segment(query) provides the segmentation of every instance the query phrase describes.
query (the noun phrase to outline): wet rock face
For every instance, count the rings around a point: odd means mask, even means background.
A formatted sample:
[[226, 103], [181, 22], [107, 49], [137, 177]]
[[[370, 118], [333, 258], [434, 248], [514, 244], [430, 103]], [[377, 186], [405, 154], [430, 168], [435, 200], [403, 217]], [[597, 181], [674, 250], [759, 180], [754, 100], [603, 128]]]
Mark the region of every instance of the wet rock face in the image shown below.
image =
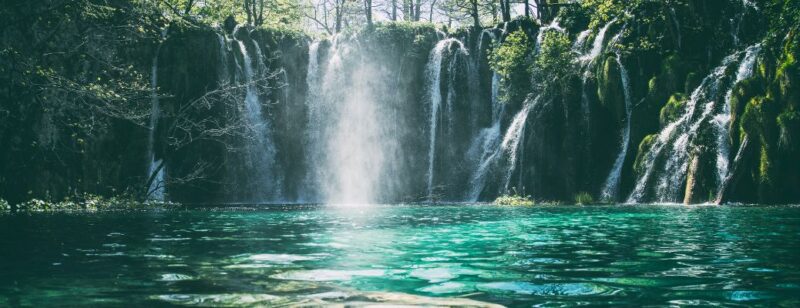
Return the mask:
[[[727, 56], [735, 55], [740, 63], [746, 48], [766, 37], [764, 17], [728, 2], [689, 1], [675, 6], [673, 14], [654, 4], [645, 11], [666, 16], [648, 24], [636, 19], [613, 25], [598, 57], [591, 64], [577, 63], [573, 69], [580, 72], [534, 85], [528, 69], [535, 55], [520, 60], [521, 83], [494, 90], [494, 77], [488, 62], [494, 39], [501, 40], [521, 28], [533, 44], [541, 26], [521, 20], [494, 29], [491, 35], [465, 29], [450, 35], [464, 45], [452, 44], [445, 51], [439, 84], [429, 85], [425, 74], [431, 51], [442, 38], [429, 26], [381, 25], [348, 38], [350, 52], [337, 51], [331, 39], [319, 42], [315, 60], [321, 72], [328, 70], [332, 57], [341, 57], [346, 68], [338, 71], [336, 89], [344, 98], [352, 94], [354, 82], [372, 88], [370, 94], [358, 98], [375, 109], [379, 129], [370, 142], [381, 143], [386, 167], [375, 182], [382, 202], [426, 200], [426, 174], [430, 167], [438, 199], [461, 201], [474, 184], [481, 154], [495, 154], [503, 159], [487, 167], [491, 174], [478, 192], [479, 200], [490, 200], [512, 187], [539, 200], [569, 200], [581, 190], [598, 195], [619, 153], [622, 157], [619, 185], [620, 201], [631, 194], [638, 184], [643, 185], [644, 196], [651, 196], [666, 172], [648, 165], [664, 165], [669, 154], [647, 155], [679, 146], [687, 158], [674, 169], [686, 174], [668, 182], [679, 192], [664, 201], [693, 203], [714, 201], [721, 196], [727, 201], [779, 203], [799, 200], [800, 164], [796, 158], [800, 153], [800, 76], [797, 34], [783, 32], [764, 42], [752, 75], [734, 84], [736, 65], [725, 68], [719, 93], [702, 94], [692, 105], [692, 94]], [[154, 154], [166, 161], [166, 173], [174, 179], [193, 178], [167, 184], [171, 200], [186, 202], [216, 202], [237, 201], [243, 176], [251, 167], [242, 162], [241, 135], [197, 140], [181, 146], [178, 142], [196, 137], [201, 128], [176, 129], [177, 120], [231, 122], [241, 117], [245, 90], [234, 91], [228, 100], [185, 109], [224, 83], [242, 85], [244, 58], [237, 46], [220, 48], [219, 35], [242, 42], [252, 57], [259, 48], [265, 72], [258, 95], [263, 121], [270, 123], [275, 150], [275, 165], [282, 169], [273, 177], [284, 188], [269, 201], [307, 200], [308, 177], [322, 162], [308, 158], [316, 151], [308, 139], [312, 123], [309, 98], [322, 90], [309, 85], [309, 36], [275, 29], [237, 29], [230, 17], [222, 28], [172, 28], [159, 53], [157, 76], [163, 116], [154, 130]], [[112, 194], [136, 190], [146, 177], [147, 128], [124, 121], [110, 121], [90, 139], [64, 124], [87, 120], [52, 107], [58, 96], [50, 93], [40, 104], [0, 105], [0, 194], [17, 202], [34, 196], [58, 199], [76, 192]], [[521, 126], [513, 164], [507, 166], [508, 149], [501, 147], [516, 115], [536, 101]], [[155, 47], [142, 45], [124, 52], [136, 70], [146, 72], [152, 57]], [[436, 132], [430, 133], [430, 87], [438, 86], [443, 100]], [[659, 132], [680, 121], [677, 130], [688, 131], [686, 140], [659, 144]], [[586, 16], [563, 16], [570, 41], [587, 23]], [[80, 73], [99, 69], [91, 61], [77, 60], [64, 70]], [[516, 93], [495, 117], [494, 94]], [[611, 33], [627, 30], [617, 43], [631, 48], [609, 49]], [[429, 136], [436, 136], [434, 166], [428, 165]], [[492, 152], [483, 149], [482, 134], [497, 139]], [[719, 176], [717, 162], [730, 160], [730, 174]], [[659, 43], [664, 50], [653, 50], [636, 44], [644, 39]], [[621, 134], [630, 125], [626, 152], [621, 151]], [[356, 73], [367, 66], [369, 80], [358, 80]], [[364, 122], [346, 117], [347, 109], [334, 109], [348, 122]], [[354, 149], [351, 156], [370, 151], [368, 147]], [[69, 151], [56, 152], [52, 147], [66, 144]], [[725, 144], [730, 148], [717, 154], [717, 144]], [[329, 103], [341, 107], [343, 100], [329, 99]], [[626, 86], [622, 72], [629, 74], [630, 84]], [[9, 96], [9, 89], [2, 88], [0, 95]], [[320, 155], [331, 149], [327, 142]], [[710, 101], [721, 102], [704, 109]]]

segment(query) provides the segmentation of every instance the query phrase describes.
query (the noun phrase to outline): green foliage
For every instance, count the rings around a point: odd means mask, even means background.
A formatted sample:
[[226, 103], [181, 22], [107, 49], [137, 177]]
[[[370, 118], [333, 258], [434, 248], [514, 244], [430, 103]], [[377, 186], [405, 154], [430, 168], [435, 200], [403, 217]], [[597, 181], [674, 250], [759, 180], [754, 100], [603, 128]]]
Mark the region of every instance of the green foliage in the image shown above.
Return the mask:
[[500, 77], [505, 90], [503, 100], [507, 102], [520, 100], [527, 92], [530, 87], [530, 82], [531, 62], [530, 58], [534, 51], [535, 43], [531, 39], [524, 31], [520, 29], [509, 34], [502, 43], [495, 47], [489, 54], [489, 63], [491, 67]]
[[533, 75], [542, 79], [533, 81], [538, 84], [558, 84], [567, 75], [575, 72], [574, 61], [574, 54], [571, 52], [572, 44], [567, 34], [559, 31], [547, 31], [544, 35], [541, 43], [540, 50], [536, 57], [534, 69], [537, 73]]
[[[205, 1], [189, 0], [164, 0], [160, 1], [142, 0], [132, 0], [136, 5], [158, 11], [170, 22], [186, 22], [196, 24], [221, 25], [225, 19], [232, 15], [239, 24], [247, 24], [247, 13], [244, 7], [244, 2], [240, 0], [225, 0]], [[262, 20], [260, 24], [253, 24], [257, 26], [274, 27], [284, 27], [294, 29], [302, 29], [303, 8], [297, 1], [291, 0], [255, 0], [258, 5], [257, 11], [263, 3]], [[251, 17], [251, 23], [254, 23], [255, 19]]]
[[590, 193], [586, 192], [579, 192], [579, 193], [575, 195], [574, 199], [576, 204], [581, 205], [587, 205], [592, 204], [594, 203], [594, 199]]
[[[32, 199], [16, 205], [16, 211], [46, 212], [51, 211], [91, 211], [114, 210], [122, 210], [145, 209], [169, 207], [175, 207], [180, 204], [168, 202], [152, 202], [154, 201], [141, 202], [129, 197], [123, 196], [116, 196], [108, 198], [90, 194], [86, 194], [76, 198], [68, 198], [62, 201], [56, 202], [45, 201], [40, 199]], [[10, 211], [11, 207], [4, 200], [0, 199], [0, 210], [6, 209]]]
[[590, 18], [590, 27], [595, 29], [616, 18], [618, 19], [623, 18], [626, 16], [625, 12], [633, 12], [645, 2], [645, 0], [582, 0], [580, 3], [582, 8], [587, 11]]
[[499, 197], [493, 203], [497, 205], [512, 206], [532, 206], [535, 204], [533, 200], [530, 199], [530, 196], [521, 196], [515, 193], [510, 195], [506, 194]]
[[5, 211], [10, 211], [11, 209], [11, 207], [9, 203], [5, 200], [1, 198], [0, 199], [0, 212]]

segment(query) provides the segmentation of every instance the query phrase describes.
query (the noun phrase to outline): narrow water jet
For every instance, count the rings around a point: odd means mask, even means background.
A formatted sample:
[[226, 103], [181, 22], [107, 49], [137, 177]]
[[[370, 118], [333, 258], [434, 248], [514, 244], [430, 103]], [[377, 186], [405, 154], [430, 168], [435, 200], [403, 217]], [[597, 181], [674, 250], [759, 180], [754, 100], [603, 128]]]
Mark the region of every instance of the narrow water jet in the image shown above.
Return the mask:
[[623, 92], [625, 103], [625, 121], [621, 135], [621, 140], [620, 151], [617, 156], [613, 165], [610, 173], [606, 179], [602, 193], [602, 198], [608, 200], [612, 200], [616, 199], [618, 193], [621, 177], [622, 168], [627, 156], [630, 140], [631, 125], [632, 103], [630, 84], [630, 78], [627, 70], [622, 62], [620, 52], [616, 53], [616, 61], [619, 66], [623, 88]]
[[528, 116], [532, 107], [536, 105], [540, 101], [540, 97], [537, 96], [532, 102], [524, 104], [523, 108], [517, 113], [508, 129], [506, 134], [502, 141], [500, 149], [508, 155], [507, 169], [504, 178], [503, 190], [508, 191], [513, 173], [516, 170], [519, 151], [519, 146], [523, 137]]
[[149, 124], [147, 154], [149, 163], [147, 175], [148, 186], [147, 195], [148, 199], [159, 201], [165, 201], [165, 168], [163, 160], [159, 158], [157, 159], [155, 153], [155, 148], [156, 132], [160, 115], [160, 103], [158, 91], [158, 61], [161, 48], [166, 39], [167, 29], [163, 29], [161, 33], [161, 39], [155, 51], [151, 68], [151, 87], [152, 91], [151, 98], [151, 107]]

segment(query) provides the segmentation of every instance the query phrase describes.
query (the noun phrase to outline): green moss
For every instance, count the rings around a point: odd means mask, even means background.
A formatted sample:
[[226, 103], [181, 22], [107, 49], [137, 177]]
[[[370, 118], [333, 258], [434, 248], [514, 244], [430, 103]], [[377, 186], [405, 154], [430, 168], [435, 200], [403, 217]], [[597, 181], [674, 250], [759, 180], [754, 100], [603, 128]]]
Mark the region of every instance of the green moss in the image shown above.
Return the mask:
[[794, 149], [798, 147], [796, 143], [800, 136], [796, 135], [800, 133], [800, 112], [794, 111], [785, 111], [778, 116], [777, 121], [780, 131], [780, 139], [779, 144], [786, 149]]
[[602, 64], [598, 76], [598, 97], [601, 104], [612, 112], [615, 122], [619, 122], [624, 116], [624, 99], [623, 86], [621, 80], [620, 69], [615, 56], [609, 55]]
[[702, 81], [703, 77], [699, 74], [695, 72], [692, 72], [688, 73], [685, 81], [684, 90], [685, 93], [691, 93], [695, 90], [694, 89], [698, 87]]
[[650, 150], [657, 139], [659, 134], [652, 134], [644, 137], [639, 145], [637, 155], [634, 164], [634, 171], [637, 175], [641, 175], [646, 171], [643, 166], [645, 158], [647, 154]]
[[648, 83], [648, 93], [650, 94], [654, 94], [658, 92], [659, 91], [660, 79], [657, 77], [659, 76], [655, 76], [651, 78]]
[[685, 106], [688, 99], [686, 95], [682, 93], [674, 93], [669, 99], [666, 105], [661, 109], [659, 118], [661, 126], [664, 127], [673, 122], [679, 118]]
[[761, 147], [759, 165], [759, 183], [762, 187], [762, 200], [764, 197], [763, 192], [768, 190], [767, 188], [772, 186], [772, 180], [773, 166], [770, 151], [766, 145]]
[[773, 126], [773, 122], [777, 120], [777, 114], [774, 100], [770, 98], [762, 96], [756, 96], [749, 101], [742, 116], [741, 123], [741, 128], [742, 132], [750, 136], [759, 138], [763, 144], [770, 145], [773, 138], [771, 129]]
[[683, 61], [678, 54], [673, 54], [666, 57], [662, 63], [661, 72], [661, 82], [665, 83], [664, 87], [672, 91], [680, 91], [679, 87], [685, 82], [681, 76], [685, 76], [683, 65]]

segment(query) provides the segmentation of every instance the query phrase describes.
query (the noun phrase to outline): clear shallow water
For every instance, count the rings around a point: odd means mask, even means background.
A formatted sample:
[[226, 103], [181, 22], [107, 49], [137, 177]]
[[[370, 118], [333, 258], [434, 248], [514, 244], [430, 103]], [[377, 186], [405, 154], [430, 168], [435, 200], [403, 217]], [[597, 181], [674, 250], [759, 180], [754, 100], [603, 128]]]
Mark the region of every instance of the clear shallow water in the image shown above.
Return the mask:
[[101, 304], [114, 305], [264, 305], [384, 302], [389, 303], [476, 305], [492, 303], [509, 306], [599, 304], [629, 305], [668, 304], [800, 305], [800, 207], [706, 207], [654, 206], [509, 208], [461, 205], [457, 206], [377, 206], [362, 208], [341, 208], [318, 206], [296, 206], [130, 212], [31, 214], [0, 215], [0, 306]]

